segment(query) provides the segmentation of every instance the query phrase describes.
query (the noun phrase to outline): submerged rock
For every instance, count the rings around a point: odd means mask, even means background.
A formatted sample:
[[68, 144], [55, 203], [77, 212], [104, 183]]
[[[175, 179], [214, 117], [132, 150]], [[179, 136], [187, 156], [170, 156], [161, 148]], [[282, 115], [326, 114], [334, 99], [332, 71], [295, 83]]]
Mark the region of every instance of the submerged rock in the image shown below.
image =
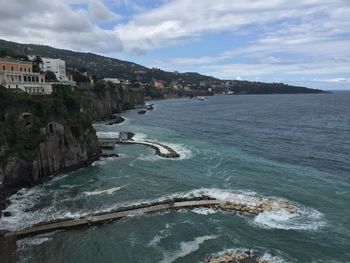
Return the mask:
[[138, 111], [138, 114], [146, 114], [147, 111], [145, 110], [140, 110], [142, 111]]
[[125, 120], [124, 118], [120, 116], [116, 116], [115, 119], [107, 123], [106, 124], [106, 125], [110, 125], [119, 124], [125, 121]]
[[115, 153], [102, 153], [100, 157], [104, 158], [119, 157], [119, 155]]
[[4, 217], [8, 217], [12, 216], [12, 213], [8, 211], [4, 211], [3, 214]]

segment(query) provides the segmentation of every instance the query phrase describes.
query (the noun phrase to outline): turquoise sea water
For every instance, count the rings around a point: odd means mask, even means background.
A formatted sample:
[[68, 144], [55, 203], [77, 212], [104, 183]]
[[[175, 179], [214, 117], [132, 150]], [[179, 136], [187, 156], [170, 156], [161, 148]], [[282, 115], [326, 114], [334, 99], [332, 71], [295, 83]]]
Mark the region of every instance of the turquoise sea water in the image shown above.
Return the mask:
[[110, 158], [95, 162], [92, 166], [56, 178], [44, 185], [22, 191], [11, 198], [12, 204], [8, 209], [15, 217], [0, 220], [0, 228], [19, 228], [41, 221], [64, 217], [78, 217], [85, 214], [108, 210], [149, 200], [153, 201], [171, 196], [198, 195], [202, 193], [221, 198], [232, 192], [284, 199], [294, 203], [302, 212], [296, 217], [285, 213], [265, 213], [252, 217], [205, 209], [184, 210], [135, 216], [112, 223], [87, 229], [56, 232], [18, 241], [19, 262], [203, 262], [204, 256], [240, 249], [252, 249], [257, 253], [278, 262], [350, 262], [350, 92], [330, 94], [308, 95], [228, 96], [209, 97], [206, 101], [186, 99], [155, 101], [155, 110], [141, 116], [134, 111], [122, 113], [128, 120], [120, 125], [107, 126], [103, 124], [96, 125], [99, 136], [115, 136], [120, 131], [134, 131], [137, 137], [162, 142], [176, 149], [182, 157], [177, 160], [163, 159], [154, 155], [153, 150], [139, 145], [117, 146], [114, 151], [122, 155], [118, 158]]

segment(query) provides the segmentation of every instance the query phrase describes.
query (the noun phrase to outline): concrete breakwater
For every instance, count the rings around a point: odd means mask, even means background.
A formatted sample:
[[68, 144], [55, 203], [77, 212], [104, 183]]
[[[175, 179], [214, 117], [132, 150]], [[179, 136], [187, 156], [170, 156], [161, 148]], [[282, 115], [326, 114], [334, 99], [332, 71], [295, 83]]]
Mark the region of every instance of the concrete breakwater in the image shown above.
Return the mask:
[[175, 198], [156, 202], [146, 203], [128, 207], [123, 207], [116, 210], [90, 215], [75, 219], [60, 219], [50, 222], [45, 222], [23, 229], [5, 233], [4, 237], [15, 236], [21, 238], [60, 229], [67, 229], [100, 224], [120, 219], [125, 217], [169, 210], [196, 208], [197, 207], [208, 207], [220, 210], [233, 211], [249, 215], [256, 215], [260, 213], [280, 210], [284, 210], [295, 214], [298, 209], [289, 202], [276, 199], [270, 199], [244, 195], [240, 194], [233, 194], [228, 198], [221, 200], [215, 199], [208, 196], [193, 197], [185, 198]]
[[118, 138], [99, 138], [99, 143], [101, 148], [112, 148], [117, 144], [134, 144], [143, 145], [151, 148], [154, 149], [156, 154], [161, 157], [166, 158], [178, 158], [181, 156], [177, 152], [170, 147], [166, 145], [157, 142], [149, 141], [136, 141], [131, 139], [129, 140], [121, 140]]
[[[265, 212], [270, 212], [282, 210], [292, 213], [298, 213], [297, 208], [289, 202], [277, 199], [271, 199], [245, 195], [241, 194], [232, 194], [223, 200], [216, 199], [209, 196], [203, 195], [198, 197], [176, 198], [140, 204], [128, 207], [122, 207], [116, 210], [89, 215], [75, 219], [59, 219], [49, 222], [43, 222], [33, 226], [24, 229], [0, 233], [0, 258], [4, 259], [4, 263], [8, 263], [16, 262], [16, 240], [23, 238], [57, 230], [64, 230], [87, 227], [100, 224], [108, 223], [130, 216], [141, 215], [147, 213], [152, 213], [171, 210], [196, 208], [200, 207], [204, 207], [235, 212], [253, 216]], [[218, 261], [214, 260], [208, 261], [213, 263], [220, 262], [251, 262], [266, 263], [269, 261], [246, 261], [251, 259], [247, 258], [242, 261]], [[222, 260], [230, 259], [231, 257], [224, 257]], [[232, 258], [235, 259], [237, 255]]]

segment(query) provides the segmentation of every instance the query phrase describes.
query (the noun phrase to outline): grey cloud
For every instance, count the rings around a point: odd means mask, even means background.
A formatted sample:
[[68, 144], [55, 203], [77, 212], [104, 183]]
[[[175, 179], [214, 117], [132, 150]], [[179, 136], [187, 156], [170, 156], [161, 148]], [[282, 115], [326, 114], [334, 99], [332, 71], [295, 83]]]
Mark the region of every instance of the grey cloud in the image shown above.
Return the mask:
[[118, 33], [113, 30], [105, 30], [93, 24], [86, 12], [79, 10], [72, 10], [65, 1], [57, 0], [45, 1], [47, 0], [33, 0], [29, 1], [15, 0], [8, 1], [6, 0], [0, 0], [0, 38], [23, 43], [34, 43], [51, 45], [60, 48], [74, 49], [81, 51], [92, 51], [100, 53], [115, 52], [123, 51], [123, 45], [119, 37]]
[[93, 0], [89, 3], [88, 7], [89, 13], [92, 19], [97, 22], [101, 23], [105, 22], [114, 21], [120, 19], [120, 16], [113, 12], [108, 9], [101, 1], [97, 0]]

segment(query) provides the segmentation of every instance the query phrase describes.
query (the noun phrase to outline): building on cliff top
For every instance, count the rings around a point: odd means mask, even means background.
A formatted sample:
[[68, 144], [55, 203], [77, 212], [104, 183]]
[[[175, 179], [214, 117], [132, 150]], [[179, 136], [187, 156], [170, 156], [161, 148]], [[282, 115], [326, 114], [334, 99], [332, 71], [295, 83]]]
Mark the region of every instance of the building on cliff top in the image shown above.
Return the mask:
[[42, 74], [33, 72], [33, 66], [31, 62], [9, 59], [0, 58], [0, 85], [1, 85], [9, 89], [16, 89], [22, 90], [30, 94], [36, 95], [51, 94], [52, 92], [52, 88], [51, 84], [45, 82], [45, 76]]
[[68, 79], [66, 73], [66, 68], [65, 61], [60, 59], [46, 58], [42, 58], [42, 62], [43, 62], [40, 66], [42, 71], [46, 72], [47, 71], [52, 71], [55, 75], [58, 81], [64, 81], [62, 82], [68, 81]]

